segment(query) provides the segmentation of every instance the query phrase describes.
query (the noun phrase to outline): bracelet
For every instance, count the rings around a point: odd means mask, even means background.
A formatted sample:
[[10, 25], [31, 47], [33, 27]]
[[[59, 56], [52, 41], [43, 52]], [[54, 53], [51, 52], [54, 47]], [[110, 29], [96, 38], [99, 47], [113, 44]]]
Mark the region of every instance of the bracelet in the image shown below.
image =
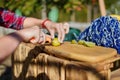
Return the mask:
[[46, 27], [45, 24], [47, 21], [51, 21], [49, 19], [45, 19], [41, 24], [44, 29]]

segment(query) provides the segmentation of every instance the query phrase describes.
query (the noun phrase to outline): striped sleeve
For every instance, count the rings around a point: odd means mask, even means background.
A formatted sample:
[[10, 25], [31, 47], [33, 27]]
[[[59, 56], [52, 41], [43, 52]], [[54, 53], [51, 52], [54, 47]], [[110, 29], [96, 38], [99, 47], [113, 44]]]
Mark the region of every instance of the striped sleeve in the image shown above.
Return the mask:
[[11, 28], [14, 29], [19, 30], [23, 28], [23, 24], [25, 17], [16, 15], [16, 14], [10, 11], [6, 10], [2, 8], [0, 8], [0, 25], [7, 28]]

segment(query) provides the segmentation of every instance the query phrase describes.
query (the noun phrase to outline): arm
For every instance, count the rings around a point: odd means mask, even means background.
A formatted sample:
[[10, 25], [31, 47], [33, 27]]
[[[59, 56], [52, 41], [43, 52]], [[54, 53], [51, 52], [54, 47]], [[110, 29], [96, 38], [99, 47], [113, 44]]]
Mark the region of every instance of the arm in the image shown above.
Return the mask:
[[14, 29], [19, 30], [23, 28], [23, 24], [25, 17], [16, 15], [16, 14], [8, 10], [4, 10], [6, 9], [0, 7], [0, 25], [7, 28], [11, 28]]
[[23, 29], [7, 35], [1, 38], [0, 39], [0, 63], [5, 59], [11, 54], [12, 54], [17, 47], [20, 43], [20, 42], [24, 41], [25, 42], [29, 42], [30, 39], [34, 37], [34, 40], [31, 41], [31, 43], [37, 43], [44, 44], [46, 39], [46, 35], [42, 32], [40, 31], [38, 26], [34, 26], [34, 27]]
[[0, 63], [5, 59], [12, 53], [13, 53], [13, 52], [20, 43], [22, 40], [22, 39], [19, 35], [15, 33], [12, 33], [8, 35], [1, 38], [0, 39]]
[[[30, 17], [26, 17], [26, 18], [22, 16], [18, 16], [15, 14], [7, 10], [1, 9], [0, 10], [0, 15], [3, 15], [1, 16], [0, 16], [0, 20], [1, 20], [0, 24], [1, 24], [6, 27], [9, 28], [11, 28], [19, 30], [21, 29], [30, 27], [35, 26], [42, 26], [44, 29], [45, 27], [50, 33], [52, 38], [54, 38], [54, 35], [57, 31], [58, 35], [58, 40], [62, 43], [64, 39], [65, 35], [65, 34], [69, 32], [69, 24], [67, 23], [62, 24], [64, 23], [57, 23], [47, 20], [47, 21], [40, 19]], [[44, 27], [43, 26], [42, 24], [44, 21]]]
[[23, 23], [23, 28], [26, 28], [34, 26], [43, 26], [41, 25], [44, 20], [39, 19], [31, 17], [26, 17]]

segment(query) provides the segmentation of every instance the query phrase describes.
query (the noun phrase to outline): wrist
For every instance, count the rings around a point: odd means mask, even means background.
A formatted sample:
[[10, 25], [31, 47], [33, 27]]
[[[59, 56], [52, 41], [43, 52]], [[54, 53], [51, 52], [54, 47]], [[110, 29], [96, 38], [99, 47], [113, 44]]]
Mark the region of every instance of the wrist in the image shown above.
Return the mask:
[[23, 42], [23, 39], [20, 33], [18, 31], [11, 34], [20, 42]]
[[47, 22], [51, 21], [48, 19], [44, 19], [46, 20], [43, 20], [41, 24], [42, 28], [46, 28], [46, 26]]

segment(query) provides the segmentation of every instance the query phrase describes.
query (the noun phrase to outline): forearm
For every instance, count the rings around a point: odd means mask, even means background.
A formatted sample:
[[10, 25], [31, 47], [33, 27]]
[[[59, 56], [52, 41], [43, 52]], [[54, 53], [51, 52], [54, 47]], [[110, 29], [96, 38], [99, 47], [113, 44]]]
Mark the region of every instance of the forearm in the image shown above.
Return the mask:
[[43, 26], [41, 24], [44, 20], [39, 19], [30, 17], [26, 17], [26, 19], [25, 19], [23, 24], [23, 28], [26, 28], [36, 26]]
[[22, 40], [20, 36], [16, 33], [12, 33], [8, 35], [1, 38], [0, 39], [0, 63], [5, 59], [11, 54], [12, 54], [17, 47], [20, 43]]

